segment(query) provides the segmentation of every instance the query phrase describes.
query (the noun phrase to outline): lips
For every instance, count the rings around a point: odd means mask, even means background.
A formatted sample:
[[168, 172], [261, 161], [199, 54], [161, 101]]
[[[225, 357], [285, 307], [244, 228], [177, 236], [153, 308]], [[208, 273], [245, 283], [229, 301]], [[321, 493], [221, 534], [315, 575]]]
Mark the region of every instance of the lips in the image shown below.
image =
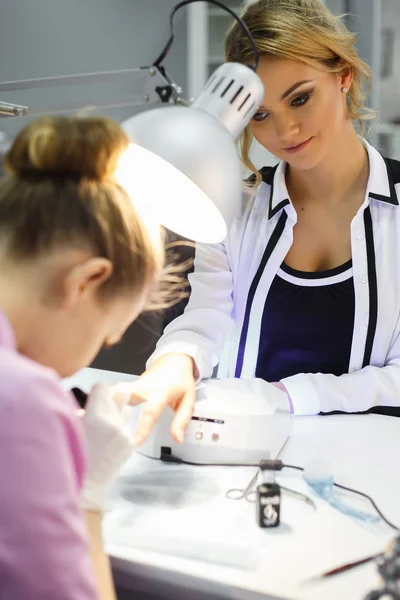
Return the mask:
[[304, 149], [309, 143], [313, 138], [311, 136], [310, 138], [299, 144], [294, 146], [289, 147], [282, 149], [286, 152], [291, 153], [295, 153], [300, 151]]

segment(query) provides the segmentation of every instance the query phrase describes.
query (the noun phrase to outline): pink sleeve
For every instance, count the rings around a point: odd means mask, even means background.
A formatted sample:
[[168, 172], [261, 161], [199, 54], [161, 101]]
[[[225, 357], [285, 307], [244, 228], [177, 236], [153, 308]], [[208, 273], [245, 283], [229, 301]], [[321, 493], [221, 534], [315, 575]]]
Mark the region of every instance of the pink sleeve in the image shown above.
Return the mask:
[[2, 400], [0, 415], [0, 567], [1, 597], [21, 600], [98, 600], [89, 553], [86, 529], [79, 503], [81, 473], [79, 465], [83, 465], [83, 457], [79, 426], [75, 419], [74, 409], [69, 399], [65, 397], [57, 382], [44, 378], [38, 378], [38, 382], [18, 385], [18, 391], [13, 390], [13, 395]]

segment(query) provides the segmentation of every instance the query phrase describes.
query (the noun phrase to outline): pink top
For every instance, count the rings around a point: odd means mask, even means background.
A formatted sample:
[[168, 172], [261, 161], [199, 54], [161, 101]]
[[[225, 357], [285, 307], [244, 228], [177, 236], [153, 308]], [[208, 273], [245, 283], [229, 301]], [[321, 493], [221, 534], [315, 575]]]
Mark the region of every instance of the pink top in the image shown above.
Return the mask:
[[57, 373], [38, 364], [18, 353], [12, 328], [4, 313], [0, 311], [0, 564], [0, 597], [14, 600], [97, 600], [93, 571], [88, 549], [87, 533], [80, 505], [80, 491], [85, 470], [85, 459], [83, 447], [83, 435], [73, 396], [63, 391]]

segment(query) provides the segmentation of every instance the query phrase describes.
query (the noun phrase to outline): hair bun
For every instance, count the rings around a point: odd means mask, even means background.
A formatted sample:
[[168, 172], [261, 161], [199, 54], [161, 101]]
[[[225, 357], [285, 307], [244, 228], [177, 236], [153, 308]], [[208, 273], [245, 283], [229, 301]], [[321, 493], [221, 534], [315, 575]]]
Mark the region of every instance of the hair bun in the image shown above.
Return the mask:
[[17, 177], [33, 177], [87, 179], [100, 181], [113, 175], [122, 152], [128, 147], [129, 140], [118, 124], [110, 119], [100, 118], [54, 117], [48, 117], [34, 121], [22, 130], [15, 140], [11, 148], [5, 157], [5, 166], [8, 172]]

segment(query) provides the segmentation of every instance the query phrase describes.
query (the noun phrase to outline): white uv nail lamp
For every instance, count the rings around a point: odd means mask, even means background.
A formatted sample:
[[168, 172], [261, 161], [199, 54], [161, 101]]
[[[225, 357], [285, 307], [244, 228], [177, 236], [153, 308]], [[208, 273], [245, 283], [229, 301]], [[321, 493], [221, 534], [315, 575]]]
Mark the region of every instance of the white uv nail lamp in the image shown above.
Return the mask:
[[211, 379], [200, 383], [197, 390], [196, 405], [182, 444], [175, 443], [169, 430], [175, 413], [169, 408], [164, 411], [148, 438], [136, 451], [141, 454], [153, 458], [160, 458], [162, 448], [166, 448], [175, 456], [183, 461], [199, 464], [225, 463], [230, 464], [257, 464], [261, 459], [276, 458], [290, 435], [292, 426], [286, 394], [270, 384], [260, 379]]

